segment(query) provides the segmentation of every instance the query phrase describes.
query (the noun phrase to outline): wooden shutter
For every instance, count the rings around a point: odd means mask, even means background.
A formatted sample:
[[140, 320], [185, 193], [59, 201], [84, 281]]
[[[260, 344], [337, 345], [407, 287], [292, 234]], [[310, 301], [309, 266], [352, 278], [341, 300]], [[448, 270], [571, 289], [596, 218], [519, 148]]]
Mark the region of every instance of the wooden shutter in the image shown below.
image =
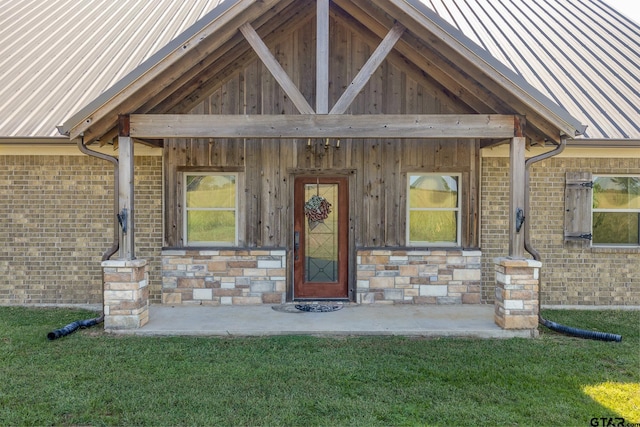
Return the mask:
[[574, 242], [573, 245], [582, 246], [588, 246], [592, 238], [591, 224], [592, 190], [593, 185], [591, 172], [566, 172], [565, 197], [565, 207], [564, 238], [565, 242]]

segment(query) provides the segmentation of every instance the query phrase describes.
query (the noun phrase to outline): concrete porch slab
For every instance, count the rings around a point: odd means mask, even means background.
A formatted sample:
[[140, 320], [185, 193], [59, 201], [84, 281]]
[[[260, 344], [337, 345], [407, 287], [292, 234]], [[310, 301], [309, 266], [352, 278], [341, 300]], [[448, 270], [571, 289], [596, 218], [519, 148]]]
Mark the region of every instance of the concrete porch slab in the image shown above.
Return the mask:
[[346, 304], [341, 310], [330, 312], [305, 312], [296, 310], [289, 306], [278, 306], [278, 311], [270, 305], [240, 306], [184, 306], [154, 305], [150, 306], [149, 321], [143, 328], [127, 330], [115, 330], [114, 333], [148, 336], [256, 336], [289, 335], [338, 336], [390, 335], [431, 337], [459, 337], [492, 338], [533, 337], [537, 335], [537, 330], [503, 330], [494, 323], [494, 305], [456, 305], [438, 306], [416, 305], [368, 305]]

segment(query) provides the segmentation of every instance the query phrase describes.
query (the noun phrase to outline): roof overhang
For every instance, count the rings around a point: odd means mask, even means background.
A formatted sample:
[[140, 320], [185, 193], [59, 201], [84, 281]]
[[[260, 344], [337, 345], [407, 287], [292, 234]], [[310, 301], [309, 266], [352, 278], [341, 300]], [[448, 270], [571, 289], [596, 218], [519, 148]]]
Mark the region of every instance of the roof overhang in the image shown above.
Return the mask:
[[109, 114], [115, 114], [113, 122], [117, 122], [117, 114], [124, 111], [117, 109], [125, 103], [127, 97], [139, 90], [140, 86], [160, 75], [185, 56], [189, 52], [196, 50], [203, 40], [207, 38], [226, 22], [235, 18], [253, 4], [263, 2], [256, 0], [238, 0], [234, 1], [224, 1], [198, 21], [146, 60], [124, 77], [64, 122], [57, 130], [62, 134], [74, 139], [79, 137], [89, 132], [94, 139], [101, 136], [100, 132], [91, 132], [92, 126]]
[[[239, 35], [238, 29], [242, 24], [259, 20], [263, 23], [276, 18], [279, 11], [292, 4], [293, 0], [230, 0], [224, 2], [103, 93], [60, 126], [59, 131], [73, 140], [82, 136], [88, 144], [103, 137], [114, 138], [119, 114], [145, 114], [154, 107], [147, 103], [176, 81], [193, 66], [203, 60], [226, 42]], [[516, 114], [526, 116], [528, 126], [533, 127], [538, 139], [557, 141], [562, 135], [572, 139], [584, 131], [585, 126], [527, 82], [438, 16], [418, 0], [355, 0], [347, 2], [336, 0], [336, 5], [352, 3], [364, 11], [376, 14], [375, 20], [388, 22], [399, 21], [412, 33], [412, 37], [427, 41], [430, 49], [435, 49], [442, 56], [462, 70], [459, 75], [468, 80], [466, 84], [476, 84], [484, 92], [478, 96], [490, 93], [502, 99], [505, 111], [494, 111], [499, 114]]]
[[576, 138], [567, 143], [569, 145], [575, 147], [605, 148], [632, 148], [636, 149], [640, 148], [640, 139], [590, 139]]

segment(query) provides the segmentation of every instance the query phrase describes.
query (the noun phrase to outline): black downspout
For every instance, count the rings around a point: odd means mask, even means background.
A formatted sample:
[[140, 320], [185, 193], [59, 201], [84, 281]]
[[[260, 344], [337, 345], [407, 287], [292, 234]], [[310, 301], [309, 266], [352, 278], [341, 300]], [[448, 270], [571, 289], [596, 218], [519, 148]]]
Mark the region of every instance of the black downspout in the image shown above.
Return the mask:
[[[552, 330], [566, 335], [583, 338], [605, 341], [613, 341], [620, 342], [622, 339], [621, 335], [612, 334], [569, 327], [543, 318], [539, 310], [538, 318], [539, 323]], [[566, 146], [566, 137], [563, 136], [559, 145], [553, 150], [530, 158], [525, 161], [525, 202], [524, 200], [525, 218], [530, 218], [530, 169], [531, 165], [538, 162], [557, 155], [563, 152]], [[530, 238], [530, 221], [525, 220], [524, 229], [524, 248], [536, 261], [541, 261], [541, 257], [538, 251], [531, 245]], [[542, 288], [541, 286], [542, 280], [540, 275], [539, 295], [541, 295]]]
[[[113, 243], [111, 247], [105, 251], [101, 260], [105, 261], [111, 258], [119, 249], [119, 233], [117, 217], [119, 197], [119, 162], [117, 157], [111, 156], [89, 149], [84, 142], [83, 135], [78, 142], [78, 147], [81, 152], [87, 155], [95, 157], [104, 160], [112, 162], [114, 166], [114, 234]], [[69, 324], [59, 329], [53, 331], [47, 334], [48, 340], [54, 340], [63, 337], [72, 333], [79, 328], [85, 328], [104, 322], [104, 300], [103, 302], [103, 309], [101, 315], [95, 318], [76, 321]], [[104, 296], [104, 288], [102, 292]]]
[[81, 152], [90, 156], [96, 157], [100, 159], [112, 162], [114, 166], [114, 230], [113, 245], [102, 255], [102, 261], [110, 259], [119, 249], [119, 226], [117, 217], [119, 198], [119, 162], [117, 157], [107, 155], [90, 149], [85, 145], [83, 135], [79, 141], [78, 139], [78, 147]]

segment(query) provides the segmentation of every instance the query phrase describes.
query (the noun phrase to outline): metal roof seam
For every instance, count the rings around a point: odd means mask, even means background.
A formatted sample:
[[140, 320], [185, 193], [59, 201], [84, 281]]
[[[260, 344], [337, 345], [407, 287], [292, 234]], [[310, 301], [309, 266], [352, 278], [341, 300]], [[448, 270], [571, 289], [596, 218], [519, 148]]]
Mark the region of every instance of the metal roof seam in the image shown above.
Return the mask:
[[[570, 3], [556, 0], [550, 0], [543, 3], [509, 0], [499, 3], [520, 20], [515, 36], [519, 33], [531, 33], [528, 41], [522, 40], [511, 44], [510, 51], [512, 55], [522, 55], [523, 50], [533, 51], [531, 41], [539, 42], [546, 52], [536, 60], [522, 60], [517, 62], [517, 69], [532, 83], [540, 89], [547, 88], [555, 101], [577, 117], [587, 117], [590, 136], [601, 136], [628, 137], [640, 133], [636, 122], [633, 118], [640, 100], [633, 82], [640, 73], [630, 73], [631, 81], [619, 82], [626, 77], [615, 72], [615, 68], [625, 63], [624, 70], [628, 70], [640, 61], [632, 61], [630, 55], [638, 58], [638, 52], [629, 52], [621, 40], [632, 40], [633, 34], [622, 37], [616, 33], [617, 40], [613, 40], [615, 49], [597, 54], [598, 62], [587, 57], [593, 49], [599, 49], [598, 43], [594, 42], [593, 33], [602, 38], [598, 25], [602, 18], [589, 18], [578, 7], [590, 1], [584, 0]], [[528, 13], [522, 9], [532, 10], [537, 9], [557, 15], [555, 19], [559, 24], [555, 27], [553, 36], [560, 38], [563, 44], [570, 37], [576, 32], [591, 49], [574, 54], [562, 49], [548, 33], [550, 26], [548, 20], [541, 19], [539, 14]], [[489, 6], [496, 8], [495, 1], [472, 1], [473, 9], [480, 10]], [[503, 37], [497, 43], [503, 50], [510, 41], [508, 37]], [[501, 16], [499, 20], [501, 27], [511, 22], [511, 17]], [[584, 26], [571, 17], [579, 16], [588, 21]], [[492, 24], [486, 19], [479, 19], [479, 25], [485, 27]], [[494, 28], [488, 32], [493, 39], [501, 33]], [[554, 62], [553, 70], [544, 68]], [[560, 82], [559, 75], [568, 76]], [[496, 51], [493, 47], [491, 53], [496, 57]], [[598, 61], [604, 62], [607, 66], [600, 66]], [[450, 1], [461, 3], [454, 0], [440, 0], [440, 2]], [[610, 60], [609, 56], [615, 56], [615, 61]], [[563, 8], [559, 13], [556, 8]], [[561, 88], [561, 93], [555, 90]]]

